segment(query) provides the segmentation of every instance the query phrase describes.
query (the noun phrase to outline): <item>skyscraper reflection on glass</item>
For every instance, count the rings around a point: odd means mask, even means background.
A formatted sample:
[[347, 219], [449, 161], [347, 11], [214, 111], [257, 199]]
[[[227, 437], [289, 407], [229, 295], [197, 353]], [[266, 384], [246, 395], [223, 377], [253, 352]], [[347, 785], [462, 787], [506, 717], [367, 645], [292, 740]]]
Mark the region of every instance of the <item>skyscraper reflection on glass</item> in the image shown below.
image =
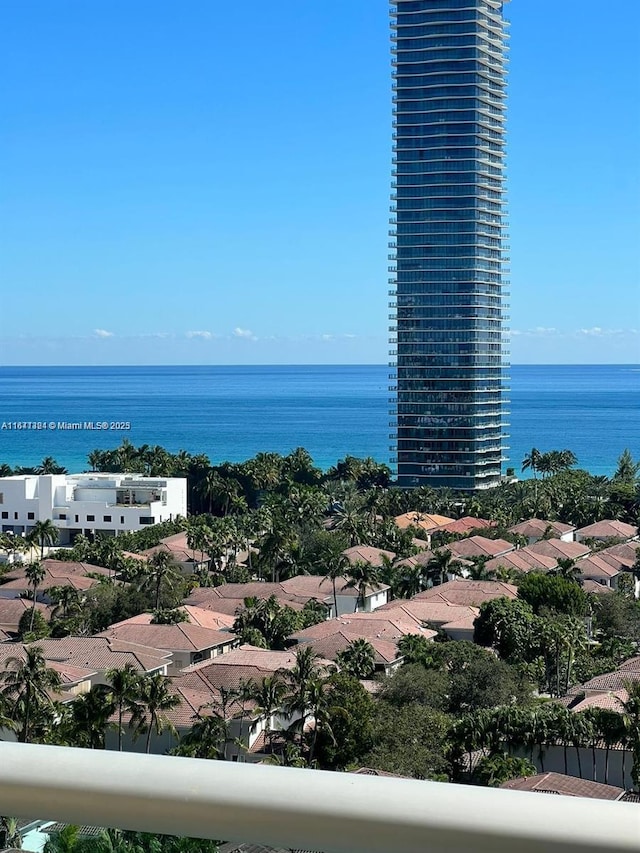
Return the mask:
[[507, 28], [501, 0], [394, 0], [391, 7], [394, 120], [393, 129], [394, 151], [390, 279], [394, 325], [391, 329], [393, 376], [392, 397], [393, 456], [400, 486], [430, 486], [472, 490], [490, 487], [500, 482], [506, 423], [506, 355], [504, 336], [506, 284], [505, 205], [505, 121]]

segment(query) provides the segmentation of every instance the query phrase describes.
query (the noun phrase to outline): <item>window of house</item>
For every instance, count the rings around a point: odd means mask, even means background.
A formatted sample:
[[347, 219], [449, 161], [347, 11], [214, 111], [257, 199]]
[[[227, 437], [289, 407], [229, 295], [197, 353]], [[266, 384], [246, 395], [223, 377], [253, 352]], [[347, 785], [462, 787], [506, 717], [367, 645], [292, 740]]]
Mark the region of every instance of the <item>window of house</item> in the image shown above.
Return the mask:
[[124, 516], [120, 516], [120, 524], [124, 524], [125, 522], [125, 518]]
[[75, 522], [78, 523], [79, 521], [79, 516], [77, 515], [75, 515]]
[[67, 515], [62, 513], [59, 514], [59, 519], [61, 520], [65, 520], [67, 519]]
[[35, 514], [32, 512], [28, 512], [27, 516], [28, 520], [34, 520], [35, 518]]
[[17, 520], [18, 518], [18, 512], [14, 512], [14, 520]]
[[0, 493], [0, 504], [3, 504], [4, 502], [4, 495], [1, 491]]
[[139, 519], [139, 523], [142, 525], [152, 525], [156, 522], [155, 521], [154, 517], [142, 517], [142, 515]]
[[2, 519], [8, 519], [9, 515], [10, 514], [6, 511], [3, 511], [2, 514]]
[[106, 522], [111, 522], [112, 520], [112, 516], [110, 515], [107, 515], [103, 516], [103, 521]]
[[93, 515], [87, 515], [87, 522], [91, 522], [95, 521], [95, 516]]

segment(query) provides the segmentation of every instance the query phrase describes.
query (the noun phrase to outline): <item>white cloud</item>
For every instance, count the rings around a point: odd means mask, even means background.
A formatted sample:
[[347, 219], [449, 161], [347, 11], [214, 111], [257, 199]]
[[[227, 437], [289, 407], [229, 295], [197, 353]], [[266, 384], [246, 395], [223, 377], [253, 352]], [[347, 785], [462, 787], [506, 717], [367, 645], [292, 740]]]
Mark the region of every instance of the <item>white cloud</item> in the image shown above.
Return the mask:
[[94, 329], [94, 333], [97, 337], [105, 339], [113, 337], [115, 333], [102, 329], [98, 328]]
[[233, 331], [233, 337], [240, 338], [250, 340], [258, 340], [251, 330], [240, 328], [242, 327], [236, 327]]
[[186, 331], [186, 337], [190, 339], [200, 339], [209, 340], [213, 338], [213, 334], [209, 331], [203, 330], [197, 331]]

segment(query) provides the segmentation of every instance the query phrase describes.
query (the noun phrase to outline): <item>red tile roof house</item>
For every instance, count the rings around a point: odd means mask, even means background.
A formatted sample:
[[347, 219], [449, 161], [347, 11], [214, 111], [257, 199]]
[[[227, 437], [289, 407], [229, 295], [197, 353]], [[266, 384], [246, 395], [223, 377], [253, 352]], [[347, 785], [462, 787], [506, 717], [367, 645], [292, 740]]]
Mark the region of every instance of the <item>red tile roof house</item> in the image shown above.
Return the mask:
[[591, 549], [587, 546], [576, 541], [572, 542], [565, 542], [558, 539], [551, 539], [547, 540], [540, 540], [522, 551], [526, 550], [530, 553], [552, 557], [557, 560], [560, 559], [579, 559], [589, 554]]
[[436, 635], [436, 631], [423, 628], [419, 621], [409, 614], [394, 611], [384, 613], [378, 611], [374, 614], [358, 613], [347, 616], [329, 620], [294, 633], [288, 639], [298, 645], [311, 645], [319, 655], [334, 661], [338, 653], [348, 647], [351, 642], [358, 639], [365, 639], [373, 646], [376, 657], [376, 669], [390, 673], [403, 661], [397, 650], [397, 642], [401, 637], [411, 634], [417, 634], [432, 640]]
[[209, 568], [211, 560], [210, 555], [197, 549], [190, 548], [187, 543], [187, 537], [185, 531], [165, 538], [158, 545], [141, 552], [139, 556], [147, 559], [155, 554], [163, 551], [169, 553], [175, 565], [179, 567], [183, 575], [187, 576], [193, 574], [200, 568]]
[[[33, 604], [31, 600], [23, 598], [4, 598], [0, 597], [0, 629], [9, 635], [17, 635], [18, 633], [20, 619], [25, 612], [31, 611]], [[50, 616], [50, 608], [40, 602], [36, 602], [35, 607], [48, 621]]]
[[580, 579], [593, 581], [611, 589], [617, 589], [618, 579], [622, 573], [621, 569], [612, 565], [606, 560], [601, 557], [597, 552], [579, 560], [576, 564], [576, 568], [580, 570]]
[[[181, 704], [166, 715], [175, 726], [179, 736], [189, 731], [199, 710], [205, 715], [214, 711], [222, 713], [221, 690], [234, 690], [247, 683], [260, 684], [263, 679], [278, 672], [292, 669], [297, 661], [292, 651], [272, 651], [245, 645], [213, 660], [192, 665], [171, 678], [171, 691], [181, 699]], [[238, 701], [229, 704], [226, 709], [229, 731], [226, 757], [231, 760], [258, 762], [267, 756], [265, 741], [266, 718], [257, 712], [255, 701]], [[299, 713], [288, 716], [281, 710], [272, 715], [269, 721], [269, 729], [276, 732], [287, 728], [300, 717]], [[151, 745], [151, 753], [162, 754], [177, 744], [178, 739], [167, 731], [160, 737], [153, 737]], [[145, 750], [144, 737], [134, 741], [131, 731], [126, 731], [124, 743], [127, 751], [141, 752]], [[107, 732], [107, 747], [113, 749], [117, 744], [117, 733]], [[327, 669], [333, 666], [329, 660], [319, 660], [316, 664]]]
[[489, 539], [480, 535], [476, 535], [450, 543], [436, 550], [440, 552], [444, 550], [449, 550], [454, 557], [468, 559], [477, 556], [486, 556], [490, 558], [498, 557], [509, 552], [514, 550], [515, 546], [511, 543], [501, 539]]
[[408, 600], [394, 600], [377, 612], [399, 619], [410, 617], [418, 620], [420, 624], [440, 629], [453, 640], [464, 640], [473, 641], [474, 627], [474, 622], [479, 613], [478, 608], [451, 604], [432, 600], [415, 598]]
[[464, 516], [456, 520], [448, 522], [435, 530], [431, 531], [432, 534], [443, 532], [452, 534], [467, 535], [472, 531], [476, 531], [482, 529], [496, 527], [496, 522], [481, 518], [470, 516]]
[[454, 605], [478, 607], [486, 601], [501, 597], [513, 599], [517, 598], [517, 587], [511, 584], [497, 581], [481, 581], [458, 578], [417, 594], [412, 597], [411, 601], [424, 601], [440, 602]]
[[105, 673], [110, 669], [121, 668], [130, 663], [138, 673], [159, 673], [166, 675], [171, 662], [171, 654], [166, 651], [99, 636], [91, 637], [68, 637], [57, 639], [47, 638], [36, 641], [33, 645], [41, 648], [46, 661], [91, 669], [95, 673], [91, 680], [91, 686], [109, 683]]
[[[111, 578], [114, 574], [105, 568], [91, 565], [86, 563], [45, 559], [41, 564], [46, 573], [37, 590], [37, 600], [46, 603], [51, 603], [47, 593], [52, 587], [65, 586], [71, 586], [77, 590], [84, 591], [96, 585], [100, 582], [96, 577], [89, 577], [89, 573], [99, 577]], [[21, 567], [6, 574], [0, 584], [0, 598], [17, 598], [30, 592], [30, 587], [25, 573], [25, 569]]]
[[547, 571], [557, 568], [557, 558], [540, 554], [536, 554], [530, 551], [528, 546], [488, 560], [484, 567], [488, 571], [497, 571], [501, 569], [511, 570], [525, 574], [531, 571]]
[[576, 530], [575, 539], [580, 542], [587, 540], [610, 540], [608, 539], [627, 540], [638, 538], [638, 528], [634, 526], [615, 520], [603, 520]]
[[423, 513], [416, 511], [410, 511], [395, 517], [394, 521], [399, 528], [404, 530], [410, 527], [414, 528], [420, 532], [420, 537], [426, 541], [427, 547], [430, 547], [431, 534], [444, 525], [454, 522], [455, 519], [445, 516], [435, 514]]
[[514, 525], [508, 528], [508, 532], [517, 535], [522, 536], [528, 540], [526, 544], [531, 545], [540, 540], [546, 538], [556, 538], [562, 541], [574, 541], [575, 526], [555, 521], [549, 521], [532, 518]]
[[582, 797], [617, 801], [621, 799], [625, 793], [624, 789], [554, 772], [548, 772], [525, 778], [519, 778], [502, 783], [501, 788], [516, 791], [533, 791], [543, 793], [574, 797]]
[[[334, 608], [333, 588], [331, 581], [322, 575], [302, 575], [277, 583], [254, 582], [242, 584], [226, 584], [213, 588], [195, 588], [184, 602], [191, 605], [234, 615], [238, 609], [244, 609], [244, 598], [251, 597], [266, 599], [275, 594], [279, 602], [298, 610], [302, 609], [306, 602], [316, 600], [327, 605], [330, 616]], [[339, 614], [354, 612], [357, 605], [359, 609], [363, 606], [358, 601], [358, 591], [346, 585], [347, 580], [336, 581]], [[364, 595], [364, 611], [370, 612], [388, 601], [390, 590], [389, 585], [382, 584], [366, 589]]]
[[211, 659], [227, 652], [239, 645], [239, 638], [228, 630], [219, 630], [203, 627], [186, 622], [174, 624], [140, 624], [134, 620], [126, 620], [112, 625], [106, 630], [97, 635], [118, 641], [123, 641], [155, 649], [171, 652], [172, 658], [169, 673], [171, 674], [192, 664]]

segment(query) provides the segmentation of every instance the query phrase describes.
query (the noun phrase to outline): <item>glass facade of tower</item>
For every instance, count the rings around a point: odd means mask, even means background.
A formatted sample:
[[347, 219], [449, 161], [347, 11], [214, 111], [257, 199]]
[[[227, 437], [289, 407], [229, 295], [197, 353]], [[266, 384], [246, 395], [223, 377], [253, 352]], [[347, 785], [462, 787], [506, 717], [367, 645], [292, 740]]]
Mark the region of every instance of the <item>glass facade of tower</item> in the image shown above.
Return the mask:
[[394, 155], [390, 255], [391, 315], [392, 392], [393, 461], [397, 464], [399, 485], [480, 489], [500, 482], [506, 423], [506, 352], [504, 344], [506, 282], [505, 135], [506, 60], [507, 27], [501, 0], [396, 0], [391, 4], [394, 106]]

